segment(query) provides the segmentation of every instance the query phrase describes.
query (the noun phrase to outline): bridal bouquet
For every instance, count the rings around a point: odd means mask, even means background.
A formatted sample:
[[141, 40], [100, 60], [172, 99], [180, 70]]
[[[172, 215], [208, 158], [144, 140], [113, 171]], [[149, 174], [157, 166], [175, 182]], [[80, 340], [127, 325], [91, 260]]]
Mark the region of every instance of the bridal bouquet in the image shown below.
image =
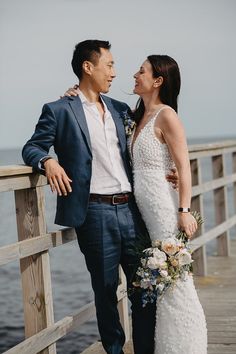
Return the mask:
[[[173, 287], [178, 279], [185, 280], [192, 271], [192, 262], [191, 251], [189, 247], [189, 241], [185, 232], [180, 231], [174, 238], [168, 238], [161, 241], [157, 240], [152, 242], [152, 247], [146, 249], [142, 251], [141, 264], [136, 271], [135, 275], [135, 279], [133, 283], [134, 288], [142, 289], [142, 303], [144, 308], [148, 302], [152, 303], [168, 289], [168, 288]], [[201, 225], [203, 221], [199, 213], [194, 211], [192, 214], [195, 218], [198, 224]]]

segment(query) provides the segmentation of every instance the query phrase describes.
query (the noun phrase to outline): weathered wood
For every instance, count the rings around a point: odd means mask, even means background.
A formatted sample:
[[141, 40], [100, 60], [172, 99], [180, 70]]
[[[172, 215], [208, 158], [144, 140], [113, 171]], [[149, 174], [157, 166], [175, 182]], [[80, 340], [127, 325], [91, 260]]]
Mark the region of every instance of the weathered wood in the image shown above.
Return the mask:
[[33, 171], [32, 167], [23, 165], [9, 165], [5, 166], [0, 166], [0, 177], [6, 176], [19, 175], [17, 176], [24, 174], [29, 174], [33, 172]]
[[[48, 252], [44, 252], [36, 255], [24, 258], [20, 262], [23, 298], [25, 325], [25, 336], [29, 337], [39, 332], [48, 326], [54, 323], [52, 296], [49, 256]], [[40, 187], [31, 189], [15, 191], [16, 212], [18, 235], [19, 241], [29, 238], [31, 238], [35, 235], [45, 234], [46, 232], [44, 196], [42, 189]], [[56, 353], [55, 343], [51, 347], [42, 351], [43, 354], [51, 354]]]
[[[46, 347], [50, 346], [59, 339], [61, 338], [90, 319], [95, 316], [96, 312], [94, 302], [85, 305], [74, 315], [67, 316], [61, 320], [53, 324], [42, 330], [38, 333], [25, 340], [11, 349], [5, 352], [4, 354], [35, 354], [42, 350]], [[118, 301], [121, 302], [126, 296], [126, 290], [122, 282], [118, 288], [117, 295]]]
[[[232, 155], [232, 168], [233, 172], [236, 172], [236, 153], [235, 151]], [[235, 213], [236, 211], [236, 182], [233, 183], [234, 199], [234, 203]]]
[[[197, 248], [193, 254], [194, 263], [193, 264], [194, 273], [198, 275], [205, 275], [207, 274], [207, 270], [206, 253], [205, 245], [201, 245], [203, 246]], [[192, 184], [193, 186], [197, 185], [202, 182], [201, 181], [201, 174], [200, 163], [198, 159], [194, 160], [191, 160], [190, 165], [191, 165], [192, 179]], [[201, 194], [192, 198], [191, 208], [195, 211], [195, 210], [200, 212], [201, 215], [204, 219], [203, 201], [203, 197]], [[198, 229], [194, 237], [194, 240], [198, 238], [200, 234], [204, 233], [204, 224], [202, 224]]]
[[[226, 186], [215, 189], [214, 192], [215, 218], [217, 224], [224, 222], [228, 217], [227, 191]], [[213, 171], [213, 178], [219, 178], [224, 177], [225, 173], [224, 155], [219, 155], [212, 157]], [[230, 250], [229, 249], [229, 232], [228, 230], [221, 234], [223, 235], [218, 236], [217, 240], [217, 244], [218, 254], [226, 256], [229, 255]]]
[[66, 335], [67, 333], [76, 328], [82, 324], [87, 321], [92, 317], [95, 316], [95, 307], [93, 303], [89, 303], [81, 308], [78, 313], [74, 315], [68, 316], [57, 322], [45, 329], [25, 340], [11, 349], [5, 352], [4, 354], [36, 354], [39, 352], [43, 351], [43, 347], [44, 348], [51, 345], [59, 339]]
[[204, 245], [208, 242], [214, 239], [218, 236], [222, 234], [232, 227], [236, 225], [236, 215], [235, 215], [230, 218], [229, 217], [226, 221], [215, 227], [206, 232], [202, 235], [198, 237], [191, 240], [191, 247], [193, 251], [194, 251]]
[[6, 264], [10, 262], [24, 258], [50, 249], [67, 243], [76, 240], [76, 235], [74, 229], [65, 229], [60, 231], [56, 231], [51, 233], [40, 236], [36, 236], [32, 238], [28, 239], [12, 244], [4, 246], [0, 248], [0, 265]]
[[211, 143], [195, 144], [191, 144], [189, 147], [189, 151], [192, 152], [206, 151], [208, 152], [214, 150], [218, 150], [224, 148], [232, 148], [236, 149], [236, 140], [234, 139], [232, 140], [228, 140], [217, 142]]
[[216, 156], [220, 154], [222, 154], [231, 153], [235, 151], [235, 147], [231, 147], [233, 148], [228, 148], [216, 149], [205, 151], [194, 151], [189, 153], [190, 159], [197, 159], [207, 157], [211, 157]]
[[26, 189], [36, 187], [44, 186], [47, 184], [47, 180], [45, 176], [37, 174], [30, 174], [28, 175], [4, 177], [0, 177], [0, 192], [2, 192], [18, 190]]
[[192, 187], [192, 196], [196, 196], [200, 194], [208, 192], [221, 187], [227, 186], [228, 184], [236, 182], [236, 173], [234, 173], [234, 174], [213, 180], [203, 183], [200, 184]]

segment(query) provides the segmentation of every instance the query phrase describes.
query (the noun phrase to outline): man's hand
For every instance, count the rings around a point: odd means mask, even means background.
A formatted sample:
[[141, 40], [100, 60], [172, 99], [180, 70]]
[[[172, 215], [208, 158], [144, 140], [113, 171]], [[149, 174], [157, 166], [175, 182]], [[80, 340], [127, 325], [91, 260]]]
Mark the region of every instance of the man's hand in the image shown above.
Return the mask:
[[178, 190], [178, 186], [179, 178], [178, 173], [176, 168], [174, 168], [170, 170], [172, 171], [170, 172], [173, 172], [167, 175], [166, 176], [166, 180], [171, 183], [173, 184], [173, 188], [177, 190]]
[[59, 196], [63, 196], [61, 195], [67, 196], [67, 192], [72, 192], [72, 189], [70, 184], [72, 181], [67, 175], [64, 170], [59, 164], [56, 160], [51, 158], [45, 161], [44, 166], [46, 172], [46, 176], [48, 179], [51, 189], [52, 192], [57, 192]]

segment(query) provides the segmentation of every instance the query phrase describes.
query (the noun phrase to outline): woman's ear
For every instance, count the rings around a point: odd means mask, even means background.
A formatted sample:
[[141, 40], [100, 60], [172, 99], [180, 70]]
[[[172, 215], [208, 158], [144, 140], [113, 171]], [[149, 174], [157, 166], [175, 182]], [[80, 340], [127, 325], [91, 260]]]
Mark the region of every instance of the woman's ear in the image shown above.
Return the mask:
[[153, 86], [156, 88], [161, 86], [163, 82], [163, 78], [164, 77], [160, 76], [154, 80], [154, 82]]

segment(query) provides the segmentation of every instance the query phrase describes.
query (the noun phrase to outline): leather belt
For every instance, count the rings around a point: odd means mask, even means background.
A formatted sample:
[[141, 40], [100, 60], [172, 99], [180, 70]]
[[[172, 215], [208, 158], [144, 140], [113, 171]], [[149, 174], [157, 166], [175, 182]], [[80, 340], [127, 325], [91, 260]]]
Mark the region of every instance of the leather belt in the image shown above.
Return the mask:
[[133, 193], [122, 193], [120, 194], [107, 195], [97, 194], [90, 194], [89, 199], [90, 202], [101, 202], [113, 205], [117, 205], [127, 203], [129, 200], [132, 194]]

